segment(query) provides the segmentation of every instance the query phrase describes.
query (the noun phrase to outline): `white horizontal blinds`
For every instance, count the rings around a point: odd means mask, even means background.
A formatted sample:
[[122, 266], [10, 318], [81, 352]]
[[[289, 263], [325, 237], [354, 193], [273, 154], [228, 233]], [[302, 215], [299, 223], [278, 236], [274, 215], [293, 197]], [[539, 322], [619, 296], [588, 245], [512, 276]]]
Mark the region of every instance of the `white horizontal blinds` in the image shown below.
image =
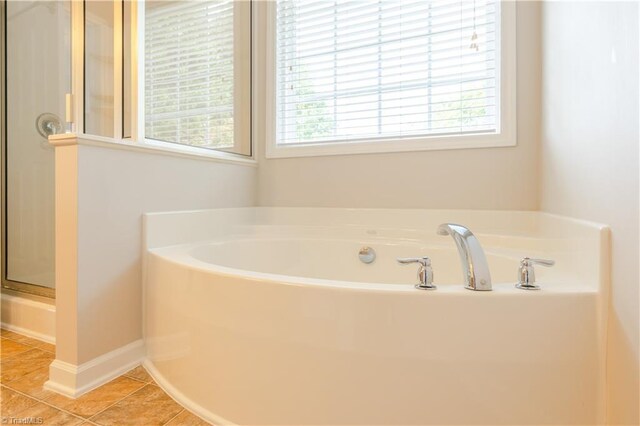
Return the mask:
[[218, 1], [185, 0], [177, 1], [156, 0], [146, 2], [145, 19], [145, 130], [147, 138], [210, 148], [225, 148], [234, 146], [234, 0]]
[[277, 86], [277, 142], [281, 144], [360, 140], [496, 132], [499, 127], [499, 60], [497, 32], [499, 6], [495, 0], [426, 0], [408, 1], [391, 0], [339, 1], [279, 0], [277, 7], [277, 57], [276, 64]]

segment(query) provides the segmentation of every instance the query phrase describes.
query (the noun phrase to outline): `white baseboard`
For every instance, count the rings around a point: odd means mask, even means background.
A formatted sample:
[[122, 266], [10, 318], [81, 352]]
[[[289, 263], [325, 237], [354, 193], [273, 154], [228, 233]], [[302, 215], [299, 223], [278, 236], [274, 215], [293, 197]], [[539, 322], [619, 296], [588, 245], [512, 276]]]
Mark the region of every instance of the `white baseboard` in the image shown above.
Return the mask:
[[195, 403], [176, 388], [167, 380], [162, 375], [148, 358], [143, 362], [143, 365], [147, 371], [156, 382], [168, 395], [185, 408], [205, 420], [215, 425], [224, 426], [234, 426], [236, 424], [208, 410], [200, 405]]
[[8, 294], [3, 292], [1, 296], [1, 326], [6, 329], [33, 338], [50, 343], [55, 344], [55, 315], [56, 309], [55, 305]]
[[49, 367], [49, 380], [43, 385], [46, 389], [59, 393], [71, 398], [76, 398], [104, 384], [141, 364], [145, 354], [143, 340], [138, 340], [80, 365], [75, 365], [55, 359]]

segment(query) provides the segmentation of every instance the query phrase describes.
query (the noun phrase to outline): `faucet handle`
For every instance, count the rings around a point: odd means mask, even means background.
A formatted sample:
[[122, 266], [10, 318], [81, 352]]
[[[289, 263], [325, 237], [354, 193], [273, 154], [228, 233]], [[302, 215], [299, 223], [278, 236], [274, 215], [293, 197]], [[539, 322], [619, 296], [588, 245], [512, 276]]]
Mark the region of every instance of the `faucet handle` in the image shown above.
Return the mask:
[[418, 263], [422, 266], [424, 267], [431, 266], [431, 262], [429, 257], [415, 257], [413, 258], [397, 258], [397, 262], [401, 264], [407, 264]]
[[549, 267], [556, 265], [554, 260], [541, 259], [525, 257], [521, 260], [521, 265], [527, 265], [538, 264]]
[[429, 257], [418, 257], [414, 258], [397, 258], [397, 262], [404, 265], [409, 264], [418, 263], [420, 266], [417, 274], [420, 283], [415, 285], [416, 288], [422, 290], [435, 290], [437, 287], [433, 283], [433, 271], [431, 265], [431, 261]]
[[538, 290], [541, 288], [535, 282], [535, 272], [534, 265], [540, 265], [548, 267], [555, 265], [555, 261], [553, 260], [540, 259], [525, 257], [520, 262], [518, 273], [518, 282], [515, 286], [520, 289], [531, 290]]

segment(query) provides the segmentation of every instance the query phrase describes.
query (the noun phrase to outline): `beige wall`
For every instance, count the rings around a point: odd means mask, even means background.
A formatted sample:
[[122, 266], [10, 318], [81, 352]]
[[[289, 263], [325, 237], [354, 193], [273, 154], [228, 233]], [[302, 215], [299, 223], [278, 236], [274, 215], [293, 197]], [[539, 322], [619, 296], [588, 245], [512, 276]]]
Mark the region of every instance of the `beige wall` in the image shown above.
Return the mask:
[[254, 205], [256, 198], [256, 167], [237, 165], [144, 152], [137, 152], [82, 145], [78, 149], [78, 238], [77, 311], [78, 343], [77, 354], [69, 354], [72, 363], [80, 364], [142, 338], [142, 269], [141, 264], [142, 246], [142, 213], [149, 212], [246, 206]]
[[610, 424], [638, 424], [639, 395], [638, 384], [640, 356], [639, 341], [640, 330], [638, 309], [639, 285], [638, 263], [639, 177], [638, 154], [639, 134], [638, 77], [638, 28], [639, 16], [637, 3], [589, 2], [545, 2], [543, 8], [543, 123], [541, 155], [541, 208], [547, 211], [611, 224], [612, 230], [612, 281], [608, 336], [608, 415]]
[[[538, 206], [538, 153], [540, 98], [540, 45], [539, 41], [540, 5], [535, 2], [519, 2], [517, 6], [517, 39], [518, 145], [514, 147], [489, 149], [472, 149], [399, 153], [277, 159], [265, 159], [263, 123], [257, 128], [259, 164], [259, 204], [265, 206], [326, 206], [349, 207], [447, 208], [504, 209], [535, 210]], [[264, 72], [258, 86], [264, 87]], [[264, 101], [263, 95], [259, 94], [258, 102]], [[257, 47], [264, 53], [264, 44]]]
[[[639, 343], [638, 308], [638, 5], [634, 3], [518, 3], [518, 147], [507, 148], [281, 159], [264, 159], [264, 122], [259, 121], [257, 131], [259, 168], [89, 146], [79, 146], [78, 231], [78, 342], [75, 363], [80, 364], [141, 338], [141, 216], [142, 212], [254, 205], [307, 206], [459, 208], [543, 210], [612, 224], [613, 234], [613, 264], [608, 367], [610, 383], [609, 413], [612, 424], [637, 424]], [[264, 94], [258, 91], [258, 103], [264, 103]], [[264, 73], [257, 85], [264, 88]], [[263, 56], [264, 45], [257, 46]]]

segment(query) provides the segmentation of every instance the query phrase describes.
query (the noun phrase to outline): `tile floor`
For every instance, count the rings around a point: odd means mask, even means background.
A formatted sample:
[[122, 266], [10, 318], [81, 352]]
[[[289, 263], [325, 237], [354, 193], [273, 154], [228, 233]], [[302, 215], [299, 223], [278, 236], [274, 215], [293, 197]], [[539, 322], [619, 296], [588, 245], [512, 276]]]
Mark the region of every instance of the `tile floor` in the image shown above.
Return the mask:
[[48, 367], [54, 358], [55, 346], [6, 330], [2, 329], [0, 340], [0, 408], [2, 424], [17, 424], [24, 423], [65, 426], [84, 425], [97, 425], [110, 426], [133, 425], [148, 426], [157, 425], [180, 426], [200, 426], [209, 424], [189, 412], [164, 393], [141, 366], [132, 370], [104, 385], [74, 400], [43, 389], [43, 384], [48, 378]]

